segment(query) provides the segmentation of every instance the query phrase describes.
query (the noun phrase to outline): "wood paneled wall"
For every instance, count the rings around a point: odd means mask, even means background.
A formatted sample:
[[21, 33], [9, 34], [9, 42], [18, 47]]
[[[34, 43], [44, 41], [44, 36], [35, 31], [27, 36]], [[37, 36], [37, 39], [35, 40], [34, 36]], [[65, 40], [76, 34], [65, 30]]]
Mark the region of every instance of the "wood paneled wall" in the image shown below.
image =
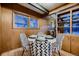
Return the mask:
[[71, 48], [70, 46], [71, 50], [71, 53], [79, 56], [79, 36], [75, 35], [71, 35], [70, 40], [71, 38]]
[[77, 55], [79, 56], [79, 36], [75, 35], [66, 35], [63, 41], [62, 46], [62, 50], [63, 50], [72, 54]]
[[[1, 43], [2, 35], [1, 37], [2, 33], [2, 25], [1, 14], [1, 3], [0, 5], [0, 51], [1, 49], [1, 45], [2, 41]], [[1, 54], [1, 50], [0, 52]]]
[[66, 35], [65, 34], [64, 39], [62, 43], [62, 49], [70, 53], [70, 35]]
[[42, 14], [40, 14], [32, 10], [27, 8], [27, 7], [22, 6], [16, 3], [11, 4], [13, 3], [2, 3], [3, 4], [0, 4], [6, 8], [10, 8], [10, 9], [18, 11], [29, 14], [33, 16], [39, 17], [39, 18], [44, 15]]
[[19, 32], [13, 29], [12, 28], [12, 10], [4, 8], [5, 7], [1, 7], [2, 13], [2, 48], [1, 52], [4, 52], [15, 48], [20, 47], [20, 46], [19, 35], [18, 37], [19, 33]]
[[[2, 20], [2, 22], [0, 23], [0, 26], [2, 26], [2, 31], [1, 31], [1, 27], [0, 27], [0, 31], [3, 33], [1, 34], [2, 36], [1, 37], [2, 37], [2, 41], [0, 41], [0, 42], [2, 42], [2, 44], [0, 43], [1, 46], [2, 46], [0, 50], [0, 53], [6, 52], [5, 51], [8, 51], [17, 48], [21, 46], [20, 40], [19, 40], [19, 35], [21, 31], [24, 31], [26, 33], [27, 36], [31, 35], [31, 34], [37, 34], [37, 33], [40, 29], [14, 29], [12, 28], [12, 13], [13, 13], [12, 9], [6, 8], [5, 7], [1, 7], [1, 9], [2, 11], [1, 11], [2, 13], [1, 16], [3, 17], [0, 20]], [[40, 18], [40, 19], [38, 19], [39, 20], [39, 25], [40, 27], [44, 25], [47, 25], [47, 21], [43, 19]], [[1, 25], [1, 23], [3, 24]]]

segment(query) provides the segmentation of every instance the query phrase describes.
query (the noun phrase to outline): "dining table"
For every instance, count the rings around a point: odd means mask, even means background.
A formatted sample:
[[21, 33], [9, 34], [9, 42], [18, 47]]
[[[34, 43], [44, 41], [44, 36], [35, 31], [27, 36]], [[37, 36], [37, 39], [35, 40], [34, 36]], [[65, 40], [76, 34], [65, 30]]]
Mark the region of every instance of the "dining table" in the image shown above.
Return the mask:
[[[45, 39], [48, 40], [52, 44], [52, 46], [50, 51], [50, 55], [52, 55], [53, 47], [54, 47], [54, 43], [56, 43], [56, 38], [52, 37], [51, 35], [45, 35]], [[37, 38], [37, 35], [32, 35], [28, 37], [28, 40], [29, 40], [30, 46], [32, 43], [36, 41]], [[41, 48], [42, 50], [46, 50], [46, 49]], [[38, 49], [38, 52], [40, 51], [40, 49]], [[36, 49], [33, 46], [34, 50]], [[32, 48], [32, 51], [35, 53]], [[37, 48], [39, 48], [38, 46]], [[40, 54], [39, 52], [38, 54]], [[32, 46], [31, 46], [32, 47]], [[47, 50], [48, 50], [48, 49]], [[48, 52], [49, 53], [49, 52]]]
[[[46, 38], [49, 42], [54, 43], [56, 42], [56, 38], [55, 38], [50, 35], [46, 35]], [[35, 41], [37, 37], [37, 35], [32, 35], [28, 37], [28, 40], [31, 42], [35, 42]]]

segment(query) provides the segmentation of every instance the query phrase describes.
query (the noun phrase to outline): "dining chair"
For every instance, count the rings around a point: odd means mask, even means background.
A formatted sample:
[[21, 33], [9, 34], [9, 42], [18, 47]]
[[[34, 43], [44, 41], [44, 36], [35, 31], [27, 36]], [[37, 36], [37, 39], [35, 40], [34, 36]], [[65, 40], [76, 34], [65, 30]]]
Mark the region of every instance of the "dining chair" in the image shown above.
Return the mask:
[[56, 39], [56, 53], [57, 51], [60, 56], [60, 52], [59, 51], [61, 50], [62, 42], [64, 38], [64, 34], [57, 34]]
[[25, 34], [26, 33], [21, 32], [20, 35], [20, 39], [23, 49], [23, 51], [22, 56], [26, 50], [29, 50], [29, 43], [28, 39]]

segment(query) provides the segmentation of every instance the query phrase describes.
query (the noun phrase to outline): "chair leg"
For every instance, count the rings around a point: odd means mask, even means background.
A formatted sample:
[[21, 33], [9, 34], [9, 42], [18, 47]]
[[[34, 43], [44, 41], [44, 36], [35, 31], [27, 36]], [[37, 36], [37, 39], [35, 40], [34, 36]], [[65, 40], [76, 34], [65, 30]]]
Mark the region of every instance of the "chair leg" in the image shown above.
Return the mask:
[[59, 56], [61, 56], [60, 53], [60, 51], [58, 51]]
[[22, 57], [24, 55], [25, 49], [26, 48], [23, 48]]

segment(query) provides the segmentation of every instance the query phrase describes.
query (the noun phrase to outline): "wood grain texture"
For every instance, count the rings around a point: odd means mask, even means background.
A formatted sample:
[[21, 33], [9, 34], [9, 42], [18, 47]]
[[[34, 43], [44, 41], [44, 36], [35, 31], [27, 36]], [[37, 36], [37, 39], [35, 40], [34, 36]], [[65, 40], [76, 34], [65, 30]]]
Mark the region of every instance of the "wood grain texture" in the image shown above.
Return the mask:
[[6, 8], [7, 8], [18, 11], [29, 14], [30, 15], [35, 16], [40, 18], [42, 15], [43, 17], [43, 15], [36, 12], [32, 10], [27, 8], [27, 7], [22, 6], [16, 3], [11, 4], [13, 3], [2, 3], [1, 5]]
[[2, 37], [2, 25], [1, 14], [1, 3], [0, 5], [0, 52], [1, 54], [1, 49], [2, 49], [1, 45], [2, 41], [1, 43]]
[[[23, 32], [28, 36], [32, 35], [33, 34], [37, 34], [40, 29], [41, 28], [37, 29], [16, 29], [18, 28], [14, 29], [12, 27], [12, 21], [13, 15], [12, 17], [13, 12], [12, 9], [6, 8], [2, 6], [1, 8], [2, 12], [2, 16], [1, 14], [2, 18], [1, 20], [3, 21], [0, 23], [0, 27], [2, 22], [2, 42], [1, 40], [2, 44], [0, 42], [0, 45], [2, 45], [2, 50], [1, 48], [0, 53], [2, 53], [16, 48], [21, 47], [21, 44], [19, 39], [19, 35], [21, 31]], [[47, 21], [43, 19], [39, 19], [38, 17], [39, 23], [40, 28], [42, 26], [47, 25]], [[0, 30], [1, 32], [1, 28]]]
[[63, 50], [70, 53], [70, 35], [65, 35], [64, 39], [62, 43], [62, 50]]
[[12, 10], [4, 8], [3, 6], [2, 9], [2, 52], [13, 49], [19, 47], [20, 47], [20, 43], [18, 35], [19, 35], [19, 31], [18, 33], [17, 31], [12, 29]]
[[79, 36], [75, 35], [66, 35], [63, 41], [62, 46], [62, 50], [63, 50], [72, 54], [77, 55], [79, 56]]
[[71, 35], [71, 53], [75, 55], [78, 55], [79, 57], [79, 36], [73, 35]]
[[70, 12], [70, 33], [72, 33], [72, 14], [73, 14], [71, 9]]
[[[49, 12], [49, 14], [51, 14], [59, 12], [61, 13], [62, 10], [62, 12], [66, 12], [74, 7], [73, 6], [79, 5], [76, 3], [70, 3], [66, 4], [61, 7], [59, 7]], [[72, 7], [72, 8], [71, 8], [71, 7]]]

